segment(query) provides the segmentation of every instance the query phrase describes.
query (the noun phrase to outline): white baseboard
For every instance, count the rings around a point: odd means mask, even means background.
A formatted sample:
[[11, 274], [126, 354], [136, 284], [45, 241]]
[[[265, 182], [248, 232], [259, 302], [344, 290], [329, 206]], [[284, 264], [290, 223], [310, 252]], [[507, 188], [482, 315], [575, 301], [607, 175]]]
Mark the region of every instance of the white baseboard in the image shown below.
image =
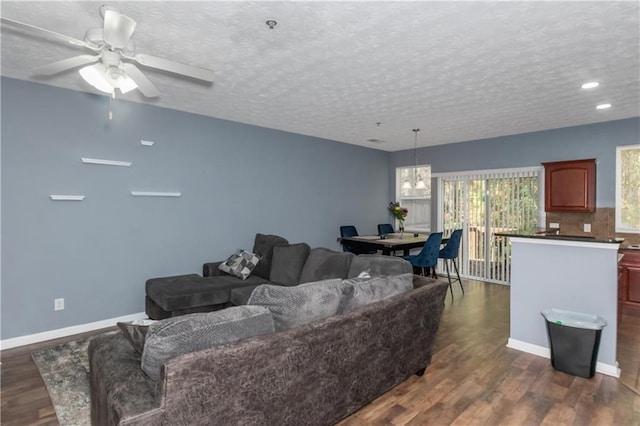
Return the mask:
[[[507, 347], [542, 357], [550, 359], [550, 349], [545, 347], [509, 338], [508, 340]], [[621, 372], [617, 365], [613, 365], [597, 362], [596, 365], [596, 372], [611, 376], [618, 378]]]
[[0, 350], [8, 349], [54, 339], [87, 332], [109, 327], [115, 326], [117, 322], [124, 322], [148, 318], [145, 312], [141, 312], [115, 318], [107, 319], [95, 322], [73, 326], [63, 328], [39, 333], [11, 338], [0, 341]]
[[549, 359], [550, 359], [550, 349], [548, 348], [533, 344], [510, 338], [508, 340], [507, 347], [535, 355]]

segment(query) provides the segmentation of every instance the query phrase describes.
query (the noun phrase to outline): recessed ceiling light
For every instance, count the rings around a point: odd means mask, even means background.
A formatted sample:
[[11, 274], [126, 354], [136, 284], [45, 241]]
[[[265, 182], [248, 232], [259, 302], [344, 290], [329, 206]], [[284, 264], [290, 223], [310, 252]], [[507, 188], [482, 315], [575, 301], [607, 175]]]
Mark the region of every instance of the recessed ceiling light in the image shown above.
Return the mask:
[[601, 104], [596, 106], [596, 109], [607, 109], [611, 107], [611, 104], [607, 103], [603, 104]]
[[591, 89], [599, 86], [599, 83], [594, 81], [595, 82], [590, 82], [584, 83], [581, 87], [581, 88], [586, 89]]

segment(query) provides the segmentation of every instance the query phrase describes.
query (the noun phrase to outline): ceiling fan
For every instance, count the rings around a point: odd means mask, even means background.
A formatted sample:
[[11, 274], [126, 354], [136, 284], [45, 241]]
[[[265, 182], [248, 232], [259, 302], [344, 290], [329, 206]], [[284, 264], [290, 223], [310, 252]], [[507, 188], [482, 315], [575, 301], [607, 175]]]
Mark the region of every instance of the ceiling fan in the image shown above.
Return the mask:
[[99, 9], [104, 21], [103, 28], [94, 28], [87, 31], [84, 41], [49, 30], [3, 17], [0, 18], [2, 23], [10, 25], [91, 50], [93, 54], [85, 54], [37, 67], [33, 71], [34, 75], [49, 76], [82, 66], [79, 72], [83, 79], [97, 89], [105, 93], [114, 94], [116, 88], [123, 94], [136, 88], [146, 97], [158, 97], [160, 92], [134, 63], [150, 68], [157, 69], [211, 83], [214, 77], [213, 71], [146, 54], [136, 54], [132, 36], [136, 27], [136, 22], [111, 6], [103, 5]]

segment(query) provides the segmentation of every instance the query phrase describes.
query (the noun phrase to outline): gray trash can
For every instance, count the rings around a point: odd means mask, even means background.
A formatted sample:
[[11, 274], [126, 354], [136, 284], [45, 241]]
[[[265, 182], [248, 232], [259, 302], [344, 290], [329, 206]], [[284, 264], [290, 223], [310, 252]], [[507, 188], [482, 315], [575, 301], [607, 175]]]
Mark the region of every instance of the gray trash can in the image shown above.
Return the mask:
[[542, 310], [542, 314], [545, 318], [549, 337], [552, 365], [555, 369], [572, 375], [589, 378], [594, 376], [602, 328], [607, 325], [607, 321], [600, 316], [554, 308]]

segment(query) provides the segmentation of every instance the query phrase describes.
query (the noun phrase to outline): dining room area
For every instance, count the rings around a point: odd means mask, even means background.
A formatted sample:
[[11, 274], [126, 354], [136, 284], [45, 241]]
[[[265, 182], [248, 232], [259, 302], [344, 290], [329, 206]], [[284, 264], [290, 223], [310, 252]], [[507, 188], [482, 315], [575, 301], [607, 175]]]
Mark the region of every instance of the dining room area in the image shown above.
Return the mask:
[[440, 273], [447, 279], [452, 299], [453, 297], [453, 283], [457, 281], [464, 295], [464, 287], [460, 274], [457, 260], [462, 237], [462, 229], [457, 229], [450, 231], [446, 235], [442, 232], [425, 232], [405, 231], [404, 222], [408, 214], [408, 209], [394, 201], [389, 203], [387, 208], [397, 224], [397, 231], [391, 223], [382, 223], [377, 225], [377, 234], [360, 235], [355, 225], [346, 225], [340, 226], [340, 237], [337, 241], [343, 246], [343, 251], [353, 253], [357, 255], [366, 254], [379, 254], [387, 256], [399, 256], [411, 263], [415, 274], [437, 278], [438, 274], [436, 269], [439, 265], [444, 269]]

